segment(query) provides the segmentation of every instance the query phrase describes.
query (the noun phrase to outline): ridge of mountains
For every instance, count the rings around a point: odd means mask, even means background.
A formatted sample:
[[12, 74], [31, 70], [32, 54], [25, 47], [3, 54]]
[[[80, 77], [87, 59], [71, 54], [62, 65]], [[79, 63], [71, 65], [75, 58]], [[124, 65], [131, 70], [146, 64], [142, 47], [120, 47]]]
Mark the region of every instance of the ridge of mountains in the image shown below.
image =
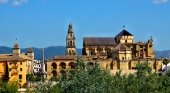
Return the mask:
[[[65, 53], [66, 47], [62, 46], [50, 46], [45, 48], [44, 49], [44, 55], [45, 59], [52, 58], [55, 56], [60, 55], [65, 55]], [[43, 48], [40, 48], [32, 47], [34, 51], [34, 55], [36, 60], [42, 60], [43, 54]], [[0, 47], [0, 54], [11, 54], [12, 52], [12, 48], [11, 47], [1, 46]], [[21, 53], [27, 53], [28, 49], [29, 48], [21, 48]], [[78, 48], [80, 49], [77, 49], [78, 54], [81, 55], [82, 53], [81, 54], [82, 49]]]
[[[65, 50], [67, 49], [63, 46], [51, 46], [44, 48], [44, 55], [46, 59], [51, 58], [55, 57], [53, 56], [61, 55], [65, 55]], [[156, 58], [169, 58], [170, 56], [170, 50], [166, 50], [164, 51], [155, 51], [155, 54]], [[35, 58], [36, 59], [41, 60], [42, 58], [42, 53], [43, 55], [42, 48], [39, 48], [33, 47]], [[10, 54], [12, 53], [12, 49], [11, 47], [1, 46], [0, 47], [0, 54]], [[80, 56], [82, 54], [82, 50], [81, 48], [77, 48], [77, 51]], [[27, 53], [27, 48], [22, 48], [21, 51], [21, 53]]]

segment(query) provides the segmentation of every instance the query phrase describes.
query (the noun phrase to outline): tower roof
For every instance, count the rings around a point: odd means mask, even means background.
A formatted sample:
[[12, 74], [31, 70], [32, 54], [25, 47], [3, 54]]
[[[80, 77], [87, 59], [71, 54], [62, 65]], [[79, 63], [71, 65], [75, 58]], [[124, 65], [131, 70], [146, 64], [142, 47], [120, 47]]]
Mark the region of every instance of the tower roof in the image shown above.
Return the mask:
[[68, 33], [73, 33], [72, 23], [70, 22], [68, 30]]
[[123, 30], [118, 34], [117, 33], [116, 37], [119, 36], [133, 36], [131, 33], [126, 30], [125, 31], [125, 26], [123, 26]]
[[19, 44], [17, 43], [15, 43], [13, 47], [13, 49], [19, 49]]
[[28, 53], [33, 53], [34, 52], [32, 48], [28, 48], [27, 54]]

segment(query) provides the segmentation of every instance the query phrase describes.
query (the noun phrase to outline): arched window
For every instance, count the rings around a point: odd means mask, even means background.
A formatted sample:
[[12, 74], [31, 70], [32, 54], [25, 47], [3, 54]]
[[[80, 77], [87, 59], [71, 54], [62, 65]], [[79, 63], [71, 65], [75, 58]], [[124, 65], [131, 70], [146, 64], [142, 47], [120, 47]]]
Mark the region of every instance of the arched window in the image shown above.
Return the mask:
[[70, 44], [70, 42], [68, 42], [68, 47]]
[[72, 69], [76, 68], [75, 67], [75, 63], [74, 62], [70, 62], [69, 65], [71, 68]]
[[57, 76], [57, 72], [54, 70], [52, 71], [53, 77], [56, 77]]
[[66, 69], [66, 63], [62, 62], [61, 61], [60, 66], [62, 69]]
[[125, 43], [127, 43], [127, 40], [125, 40]]
[[57, 64], [55, 62], [51, 64], [51, 65], [53, 69], [57, 69]]
[[62, 76], [66, 75], [66, 71], [62, 70], [59, 72], [63, 75]]
[[70, 41], [70, 45], [72, 46], [72, 41]]

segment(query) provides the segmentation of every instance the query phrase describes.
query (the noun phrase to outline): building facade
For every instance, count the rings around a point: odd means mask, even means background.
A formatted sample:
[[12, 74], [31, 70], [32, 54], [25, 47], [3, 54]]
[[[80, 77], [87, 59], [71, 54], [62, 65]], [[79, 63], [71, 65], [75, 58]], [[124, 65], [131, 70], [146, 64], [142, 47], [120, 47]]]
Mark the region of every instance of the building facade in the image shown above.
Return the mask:
[[[106, 54], [108, 58], [112, 57], [113, 55], [111, 54], [116, 54], [113, 52], [117, 52], [114, 50], [118, 50], [115, 48], [118, 47], [120, 44], [126, 47], [127, 50], [128, 48], [130, 52], [131, 50], [131, 56], [128, 57], [131, 59], [125, 58], [120, 58], [113, 57], [116, 59], [130, 60], [133, 59], [143, 59], [147, 58], [154, 59], [155, 57], [154, 51], [153, 48], [153, 41], [152, 36], [148, 41], [144, 42], [134, 42], [134, 36], [126, 30], [123, 27], [123, 30], [118, 34], [114, 37], [85, 37], [83, 41], [83, 55], [95, 55]], [[121, 52], [120, 50], [119, 52]]]
[[76, 55], [77, 53], [76, 54], [75, 36], [72, 28], [72, 24], [69, 25], [67, 36], [66, 39], [66, 55], [64, 56], [57, 56], [52, 59], [46, 61], [46, 65], [47, 77], [50, 78], [59, 76], [68, 72], [65, 71], [69, 70], [74, 69], [75, 65], [77, 61], [77, 57], [78, 57], [86, 63], [92, 65], [99, 64], [100, 68], [108, 69], [112, 72], [110, 73], [115, 73], [121, 70], [123, 74], [135, 73], [136, 71], [136, 64], [139, 63], [148, 62], [150, 67], [151, 67], [153, 72], [157, 72], [161, 70], [162, 64], [162, 60], [157, 60], [155, 59], [155, 55], [153, 49], [153, 41], [152, 36], [148, 41], [144, 42], [135, 42], [134, 40], [134, 36], [126, 30], [125, 31], [125, 27], [123, 27], [123, 30], [114, 37], [84, 37], [83, 42], [83, 44], [82, 55]]
[[66, 39], [66, 55], [69, 56], [73, 56], [77, 55], [76, 47], [75, 42], [75, 38], [73, 28], [71, 23], [70, 22], [69, 26]]
[[35, 75], [42, 72], [42, 64], [40, 60], [34, 60], [33, 72], [34, 74]]
[[27, 63], [31, 61], [31, 58], [28, 56], [24, 54], [21, 54], [20, 52], [20, 48], [18, 44], [16, 43], [13, 48], [13, 50], [12, 54], [0, 54], [0, 77], [3, 81], [4, 80], [11, 82], [19, 82], [19, 86], [21, 87], [25, 87], [24, 86], [26, 83], [27, 66]]

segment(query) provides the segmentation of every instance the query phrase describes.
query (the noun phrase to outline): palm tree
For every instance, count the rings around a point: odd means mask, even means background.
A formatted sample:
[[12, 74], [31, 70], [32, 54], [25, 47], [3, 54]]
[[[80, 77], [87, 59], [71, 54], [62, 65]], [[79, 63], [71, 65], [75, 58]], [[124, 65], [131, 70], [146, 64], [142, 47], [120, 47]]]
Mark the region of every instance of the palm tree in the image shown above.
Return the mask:
[[167, 68], [167, 66], [170, 61], [168, 59], [164, 59], [162, 63], [165, 65], [166, 65], [166, 74], [168, 69]]

